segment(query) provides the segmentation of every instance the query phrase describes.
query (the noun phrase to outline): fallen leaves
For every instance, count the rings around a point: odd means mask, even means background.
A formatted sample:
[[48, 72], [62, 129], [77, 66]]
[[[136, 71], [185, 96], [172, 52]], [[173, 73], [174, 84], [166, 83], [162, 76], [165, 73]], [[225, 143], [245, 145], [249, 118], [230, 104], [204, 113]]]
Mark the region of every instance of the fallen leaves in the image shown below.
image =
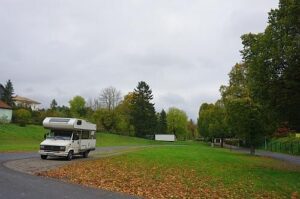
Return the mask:
[[[79, 184], [108, 190], [112, 191], [121, 192], [146, 198], [226, 198], [243, 198], [247, 197], [254, 198], [279, 198], [273, 193], [256, 193], [246, 186], [252, 184], [248, 181], [236, 183], [230, 187], [224, 186], [222, 179], [214, 178], [209, 175], [199, 174], [196, 169], [185, 166], [173, 166], [167, 167], [156, 164], [145, 164], [145, 162], [138, 162], [126, 161], [126, 158], [121, 159], [115, 158], [105, 158], [103, 159], [75, 163], [50, 171], [39, 173], [38, 175], [61, 179], [67, 181]], [[297, 193], [292, 196], [294, 196], [297, 197]]]

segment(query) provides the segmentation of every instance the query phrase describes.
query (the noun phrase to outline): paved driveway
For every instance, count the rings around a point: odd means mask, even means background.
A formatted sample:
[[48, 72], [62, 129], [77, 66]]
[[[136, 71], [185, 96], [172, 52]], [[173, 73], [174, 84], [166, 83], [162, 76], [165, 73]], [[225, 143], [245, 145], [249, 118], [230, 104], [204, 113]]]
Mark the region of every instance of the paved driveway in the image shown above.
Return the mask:
[[[291, 163], [298, 165], [300, 165], [300, 156], [286, 154], [273, 152], [269, 151], [261, 150], [255, 150], [255, 155], [267, 157], [280, 160]], [[242, 153], [250, 154], [250, 149], [241, 147], [237, 148], [238, 147], [228, 145], [224, 145], [224, 147], [229, 148], [232, 150]]]
[[[37, 153], [0, 153], [0, 199], [17, 199], [21, 198], [28, 199], [34, 199], [53, 198], [58, 199], [62, 198], [67, 199], [96, 199], [104, 198], [102, 199], [123, 198], [137, 198], [132, 196], [112, 192], [99, 189], [84, 187], [79, 185], [66, 183], [58, 180], [31, 175], [7, 168], [5, 165], [14, 160], [21, 159], [40, 161], [39, 157]], [[116, 154], [132, 147], [105, 147], [103, 148], [98, 148], [96, 151], [101, 154], [103, 151], [103, 154], [108, 151], [112, 154]], [[55, 161], [65, 162], [61, 160], [57, 160]], [[75, 161], [79, 161], [82, 159], [77, 159]], [[50, 162], [54, 160], [49, 160]]]

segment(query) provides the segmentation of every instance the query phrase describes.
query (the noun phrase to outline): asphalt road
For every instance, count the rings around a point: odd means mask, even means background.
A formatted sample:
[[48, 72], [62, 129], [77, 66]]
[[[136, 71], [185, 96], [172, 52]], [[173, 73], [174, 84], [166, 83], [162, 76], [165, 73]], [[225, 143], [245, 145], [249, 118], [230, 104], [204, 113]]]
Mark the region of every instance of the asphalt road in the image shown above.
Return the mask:
[[[298, 165], [300, 165], [300, 156], [296, 155], [292, 155], [280, 153], [273, 152], [269, 151], [261, 150], [255, 150], [255, 155], [260, 156], [267, 157], [280, 160], [286, 162]], [[224, 145], [225, 148], [229, 148], [231, 150], [242, 153], [249, 154], [250, 154], [250, 149], [248, 148], [239, 147], [227, 145]]]
[[[67, 199], [109, 199], [119, 198], [118, 199], [136, 198], [136, 197], [125, 195], [120, 193], [116, 193], [104, 190], [85, 187], [79, 185], [66, 183], [55, 179], [46, 178], [38, 176], [31, 175], [12, 170], [4, 166], [5, 162], [12, 160], [28, 158], [39, 158], [38, 153], [0, 153], [0, 199], [45, 199], [51, 198], [60, 199], [62, 198]], [[106, 150], [110, 150], [107, 147]]]

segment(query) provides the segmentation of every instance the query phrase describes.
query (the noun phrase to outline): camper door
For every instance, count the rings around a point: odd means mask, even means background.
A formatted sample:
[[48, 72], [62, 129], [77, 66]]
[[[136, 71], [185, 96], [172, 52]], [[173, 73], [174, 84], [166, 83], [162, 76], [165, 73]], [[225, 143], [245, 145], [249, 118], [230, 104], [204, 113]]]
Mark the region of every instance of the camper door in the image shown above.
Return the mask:
[[74, 151], [74, 153], [78, 153], [80, 146], [80, 133], [75, 131], [73, 132], [72, 143], [72, 147]]
[[90, 137], [89, 139], [90, 135], [90, 132], [88, 131], [83, 131], [82, 130], [81, 135], [80, 150], [85, 150], [89, 148], [90, 148]]

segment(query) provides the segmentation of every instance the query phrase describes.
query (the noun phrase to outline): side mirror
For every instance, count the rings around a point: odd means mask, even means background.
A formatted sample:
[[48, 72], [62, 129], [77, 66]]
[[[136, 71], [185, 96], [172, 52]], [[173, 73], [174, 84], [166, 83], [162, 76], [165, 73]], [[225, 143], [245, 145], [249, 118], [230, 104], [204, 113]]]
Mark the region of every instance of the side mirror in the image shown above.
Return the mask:
[[45, 132], [44, 137], [45, 140], [47, 136], [47, 135]]

